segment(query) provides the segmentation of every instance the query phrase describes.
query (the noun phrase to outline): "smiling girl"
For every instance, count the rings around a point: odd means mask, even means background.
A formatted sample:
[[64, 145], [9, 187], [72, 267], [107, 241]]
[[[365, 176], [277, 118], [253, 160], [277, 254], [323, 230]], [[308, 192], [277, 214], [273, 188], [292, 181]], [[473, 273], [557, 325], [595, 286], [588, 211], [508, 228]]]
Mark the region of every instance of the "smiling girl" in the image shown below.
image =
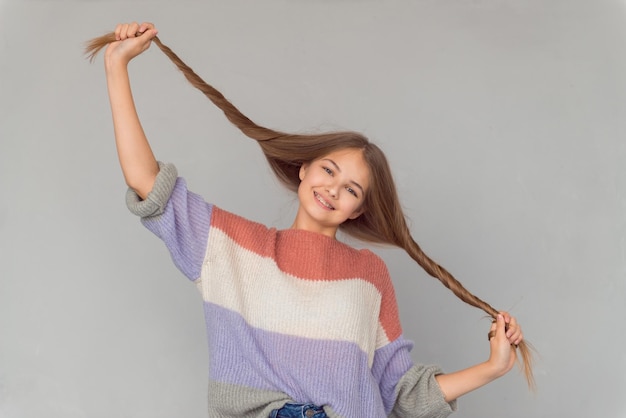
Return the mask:
[[[165, 242], [179, 270], [198, 286], [203, 300], [209, 344], [209, 417], [314, 417], [318, 418], [445, 417], [455, 410], [457, 398], [509, 372], [516, 360], [516, 346], [525, 348], [522, 331], [515, 318], [494, 309], [464, 289], [459, 282], [422, 252], [407, 228], [387, 161], [381, 150], [357, 132], [337, 132], [315, 135], [295, 135], [274, 131], [254, 124], [212, 87], [206, 84], [156, 38], [157, 31], [151, 23], [118, 24], [113, 34], [94, 40], [88, 49], [94, 54], [106, 44], [105, 69], [119, 160], [128, 187], [127, 202], [131, 211], [141, 217], [143, 224]], [[257, 140], [277, 177], [298, 196], [299, 206], [292, 227], [284, 230], [268, 227], [228, 212], [189, 191], [173, 165], [157, 162], [138, 119], [131, 91], [127, 63], [149, 47], [153, 40], [181, 67], [187, 78], [225, 112], [226, 116], [249, 137]], [[393, 244], [406, 250], [427, 272], [440, 280], [464, 301], [487, 311], [494, 319], [489, 333], [490, 355], [486, 361], [454, 373], [444, 374], [439, 367], [414, 364], [409, 353], [413, 345], [403, 336], [393, 287], [384, 261], [367, 249], [357, 250], [335, 239], [338, 229], [363, 241]]]

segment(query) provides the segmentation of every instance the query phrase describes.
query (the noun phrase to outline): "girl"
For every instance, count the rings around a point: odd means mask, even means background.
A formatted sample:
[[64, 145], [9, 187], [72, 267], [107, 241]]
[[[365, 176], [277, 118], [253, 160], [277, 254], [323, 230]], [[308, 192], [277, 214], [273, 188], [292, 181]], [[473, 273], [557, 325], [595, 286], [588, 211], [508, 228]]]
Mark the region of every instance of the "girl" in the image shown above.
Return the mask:
[[[209, 344], [209, 417], [314, 417], [318, 418], [397, 417], [446, 417], [455, 409], [457, 398], [508, 373], [516, 360], [516, 346], [526, 348], [518, 321], [504, 312], [498, 312], [465, 290], [448, 272], [428, 258], [414, 241], [407, 228], [387, 162], [382, 151], [357, 132], [341, 132], [316, 135], [290, 135], [255, 125], [213, 88], [205, 83], [156, 38], [157, 31], [151, 23], [118, 24], [113, 34], [94, 40], [87, 49], [93, 56], [106, 44], [105, 67], [119, 159], [128, 188], [127, 201], [130, 210], [141, 217], [143, 224], [165, 242], [177, 267], [196, 284], [203, 298]], [[127, 68], [129, 61], [147, 49], [154, 40], [183, 71], [188, 79], [220, 107], [229, 119], [247, 135], [257, 140], [278, 178], [298, 195], [299, 205], [295, 219], [290, 229], [276, 230], [239, 217], [205, 201], [189, 191], [173, 165], [156, 162], [134, 107]], [[468, 303], [483, 308], [494, 317], [489, 334], [490, 354], [487, 361], [447, 375], [435, 366], [414, 365], [409, 354], [412, 344], [402, 336], [394, 291], [384, 262], [368, 250], [357, 250], [334, 239], [339, 229], [361, 240], [392, 244], [404, 248], [418, 263]]]

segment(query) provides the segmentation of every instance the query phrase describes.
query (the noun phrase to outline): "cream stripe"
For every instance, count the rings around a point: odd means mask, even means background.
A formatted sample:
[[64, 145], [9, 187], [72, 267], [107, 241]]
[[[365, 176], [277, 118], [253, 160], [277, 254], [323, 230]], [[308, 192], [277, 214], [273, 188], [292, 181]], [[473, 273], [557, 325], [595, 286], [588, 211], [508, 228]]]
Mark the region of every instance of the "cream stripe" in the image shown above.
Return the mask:
[[253, 327], [288, 335], [308, 338], [354, 342], [368, 355], [371, 366], [375, 349], [387, 343], [386, 338], [378, 319], [381, 297], [376, 287], [367, 281], [356, 278], [336, 281], [320, 281], [304, 280], [282, 272], [273, 259], [263, 257], [240, 246], [215, 226], [211, 230], [208, 247], [215, 254], [207, 257], [198, 286], [205, 301], [239, 313]]

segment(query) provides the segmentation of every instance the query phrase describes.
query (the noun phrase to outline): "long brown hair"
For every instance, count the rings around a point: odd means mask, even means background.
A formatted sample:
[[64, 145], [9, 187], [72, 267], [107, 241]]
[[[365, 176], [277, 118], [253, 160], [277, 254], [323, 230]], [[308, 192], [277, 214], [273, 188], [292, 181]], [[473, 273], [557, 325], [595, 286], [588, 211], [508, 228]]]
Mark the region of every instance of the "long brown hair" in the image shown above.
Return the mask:
[[[463, 301], [482, 310], [495, 319], [499, 311], [471, 293], [445, 269], [426, 255], [411, 235], [396, 190], [395, 184], [385, 155], [378, 147], [361, 134], [356, 132], [335, 132], [307, 135], [286, 133], [266, 128], [255, 123], [242, 113], [217, 90], [205, 82], [168, 47], [156, 37], [152, 40], [174, 63], [192, 85], [200, 90], [218, 107], [222, 110], [227, 118], [247, 136], [257, 141], [276, 176], [289, 189], [296, 192], [300, 180], [298, 174], [301, 166], [337, 150], [349, 148], [360, 149], [370, 169], [370, 186], [365, 196], [364, 213], [356, 218], [345, 221], [340, 227], [343, 232], [360, 240], [375, 243], [390, 244], [402, 248], [430, 275], [437, 279]], [[531, 390], [535, 387], [532, 369], [532, 347], [524, 339], [518, 346], [526, 379]], [[94, 59], [98, 52], [108, 44], [117, 40], [112, 32], [103, 36], [93, 39], [87, 43], [86, 52], [90, 61]]]

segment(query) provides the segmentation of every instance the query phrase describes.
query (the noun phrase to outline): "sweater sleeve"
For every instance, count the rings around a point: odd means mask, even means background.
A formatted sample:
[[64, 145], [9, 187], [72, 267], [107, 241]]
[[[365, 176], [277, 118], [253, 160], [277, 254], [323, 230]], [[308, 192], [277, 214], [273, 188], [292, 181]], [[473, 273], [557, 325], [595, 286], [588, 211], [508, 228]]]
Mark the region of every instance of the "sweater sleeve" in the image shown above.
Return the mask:
[[413, 363], [410, 353], [413, 343], [400, 335], [396, 340], [377, 350], [374, 359], [373, 374], [378, 381], [381, 394], [389, 417], [396, 418], [442, 418], [446, 417], [456, 410], [456, 401], [446, 402], [435, 376], [443, 372], [438, 366], [431, 365], [427, 366]]
[[436, 366], [415, 365], [410, 354], [414, 344], [403, 337], [395, 291], [389, 273], [383, 261], [378, 258], [378, 263], [373, 265], [370, 269], [377, 271], [380, 279], [382, 298], [381, 302], [380, 321], [381, 325], [378, 331], [378, 347], [375, 353], [372, 369], [373, 376], [378, 382], [386, 413], [393, 418], [444, 418], [451, 414], [456, 408], [456, 401], [449, 403], [445, 401], [444, 396], [434, 376], [443, 372]]
[[213, 206], [207, 203], [198, 195], [191, 192], [187, 189], [185, 180], [177, 176], [177, 171], [174, 165], [159, 163], [160, 170], [157, 176], [152, 190], [143, 201], [132, 189], [128, 190], [126, 198], [127, 206], [132, 213], [141, 217], [142, 224], [161, 239], [166, 245], [175, 264], [184, 275], [192, 280], [196, 280], [200, 275], [205, 256]]
[[449, 416], [452, 412], [456, 411], [457, 405], [455, 400], [449, 403], [445, 401], [444, 396], [434, 376], [442, 373], [441, 368], [434, 366], [414, 365], [400, 380], [396, 387], [396, 402], [389, 416], [391, 418], [444, 418]]

